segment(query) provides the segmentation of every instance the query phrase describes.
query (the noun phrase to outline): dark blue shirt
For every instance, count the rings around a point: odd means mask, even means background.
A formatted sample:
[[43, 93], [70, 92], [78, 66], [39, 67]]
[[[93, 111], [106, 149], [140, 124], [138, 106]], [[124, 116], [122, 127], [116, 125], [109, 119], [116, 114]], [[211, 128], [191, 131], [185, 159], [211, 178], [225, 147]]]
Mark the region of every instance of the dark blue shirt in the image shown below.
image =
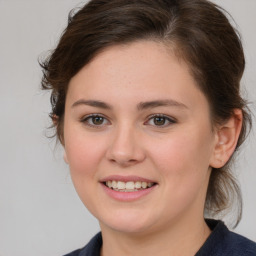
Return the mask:
[[[206, 241], [196, 254], [195, 256], [256, 256], [256, 243], [242, 236], [232, 232], [228, 230], [228, 229], [222, 221], [210, 220], [206, 220], [207, 223], [212, 232]], [[101, 233], [96, 234], [84, 248], [77, 250], [63, 256], [100, 256], [100, 252], [102, 244], [102, 238]]]

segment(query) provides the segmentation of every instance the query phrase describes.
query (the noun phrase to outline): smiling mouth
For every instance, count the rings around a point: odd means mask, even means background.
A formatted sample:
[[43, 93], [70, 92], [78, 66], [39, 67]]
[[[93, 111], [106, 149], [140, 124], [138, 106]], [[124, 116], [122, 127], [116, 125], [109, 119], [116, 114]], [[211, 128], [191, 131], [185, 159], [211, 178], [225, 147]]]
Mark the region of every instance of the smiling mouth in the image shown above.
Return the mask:
[[121, 192], [134, 192], [144, 190], [152, 187], [156, 185], [157, 184], [153, 182], [137, 181], [130, 181], [126, 182], [113, 180], [114, 181], [109, 181], [103, 182], [104, 185], [113, 190]]

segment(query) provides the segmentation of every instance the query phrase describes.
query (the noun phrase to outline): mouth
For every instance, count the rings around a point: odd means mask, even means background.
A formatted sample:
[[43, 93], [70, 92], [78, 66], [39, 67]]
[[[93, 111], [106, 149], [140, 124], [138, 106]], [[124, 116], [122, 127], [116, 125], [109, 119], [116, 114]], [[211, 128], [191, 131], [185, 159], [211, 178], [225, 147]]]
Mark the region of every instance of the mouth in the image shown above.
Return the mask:
[[142, 177], [136, 176], [129, 176], [111, 175], [100, 180], [100, 182], [103, 188], [103, 191], [111, 198], [115, 200], [125, 202], [129, 202], [137, 200], [139, 200], [142, 198], [149, 197], [146, 195], [150, 195], [155, 192], [158, 185], [154, 180], [150, 180]]
[[115, 191], [122, 192], [133, 192], [145, 190], [150, 188], [156, 185], [157, 183], [152, 182], [140, 181], [127, 181], [127, 182], [116, 180], [109, 180], [102, 183], [109, 188]]

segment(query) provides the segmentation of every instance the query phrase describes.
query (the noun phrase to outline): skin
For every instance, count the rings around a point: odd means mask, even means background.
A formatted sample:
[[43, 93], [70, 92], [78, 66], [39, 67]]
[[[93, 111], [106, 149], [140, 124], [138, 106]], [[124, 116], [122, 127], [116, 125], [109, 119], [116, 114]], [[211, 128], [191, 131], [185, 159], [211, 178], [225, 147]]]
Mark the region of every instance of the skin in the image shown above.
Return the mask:
[[[71, 79], [67, 94], [64, 121], [64, 137], [65, 159], [69, 165], [72, 179], [78, 194], [84, 204], [99, 221], [104, 241], [101, 256], [130, 255], [194, 255], [211, 233], [204, 220], [203, 212], [208, 183], [212, 167], [220, 167], [227, 161], [234, 149], [239, 132], [239, 122], [235, 117], [218, 129], [213, 129], [210, 118], [209, 105], [206, 98], [199, 89], [186, 64], [177, 58], [159, 42], [142, 41], [123, 46], [113, 46], [100, 53]], [[100, 181], [110, 175], [120, 175], [125, 176], [134, 175], [153, 180], [157, 184], [149, 194], [137, 200], [126, 202], [121, 202], [110, 197], [105, 192]], [[170, 105], [140, 107], [144, 102], [159, 101], [171, 101]], [[91, 101], [104, 102], [108, 107], [94, 103], [92, 107]], [[91, 114], [100, 115], [100, 121], [90, 117]], [[161, 114], [160, 122], [156, 122], [155, 114]]]

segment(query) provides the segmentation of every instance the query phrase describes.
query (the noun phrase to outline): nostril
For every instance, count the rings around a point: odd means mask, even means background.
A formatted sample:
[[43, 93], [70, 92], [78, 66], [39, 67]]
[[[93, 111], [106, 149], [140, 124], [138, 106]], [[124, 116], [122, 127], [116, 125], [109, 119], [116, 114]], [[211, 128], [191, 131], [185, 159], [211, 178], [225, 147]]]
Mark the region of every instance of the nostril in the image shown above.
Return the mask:
[[136, 162], [138, 161], [134, 159], [130, 159], [129, 162]]
[[135, 164], [138, 162], [139, 162], [139, 161], [135, 159], [131, 159], [124, 157], [113, 157], [109, 159], [110, 162], [118, 164], [122, 166], [127, 166]]

